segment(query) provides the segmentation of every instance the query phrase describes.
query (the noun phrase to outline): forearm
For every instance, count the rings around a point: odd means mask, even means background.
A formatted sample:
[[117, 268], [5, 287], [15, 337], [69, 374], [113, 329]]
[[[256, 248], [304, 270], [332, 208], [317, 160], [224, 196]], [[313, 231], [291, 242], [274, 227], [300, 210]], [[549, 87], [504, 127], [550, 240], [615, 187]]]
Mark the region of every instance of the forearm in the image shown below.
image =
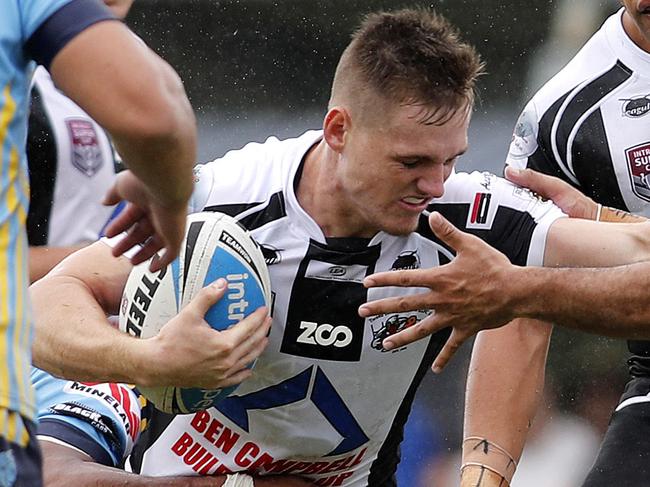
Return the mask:
[[32, 246], [29, 247], [29, 272], [30, 284], [46, 275], [52, 269], [61, 261], [66, 257], [86, 245], [81, 245], [64, 247]]
[[[146, 383], [145, 371], [138, 352], [139, 340], [123, 333], [111, 326], [103, 309], [89, 290], [78, 279], [61, 276], [47, 276], [30, 286], [30, 296], [34, 307], [35, 323], [35, 334], [33, 346], [33, 361], [34, 365], [57, 376], [73, 380], [104, 382]], [[56, 302], [56, 306], [49, 305]]]
[[78, 451], [67, 451], [69, 447], [53, 444], [48, 441], [40, 441], [43, 454], [43, 462], [44, 484], [50, 487], [68, 487], [72, 485], [79, 487], [112, 487], [116, 486], [147, 487], [218, 487], [223, 484], [226, 476], [212, 477], [187, 476], [159, 477], [143, 476], [127, 472], [120, 469], [95, 463], [88, 457]]
[[614, 337], [633, 339], [650, 339], [650, 262], [642, 262], [625, 266], [602, 269], [582, 269], [514, 268], [504, 292], [511, 293], [509, 300], [513, 316], [536, 318], [579, 330]]
[[[170, 66], [146, 46], [119, 22], [99, 22], [77, 35], [55, 56], [50, 71], [58, 86], [89, 113], [101, 125], [109, 132], [126, 164], [147, 186], [162, 206], [185, 205], [192, 191], [192, 168], [196, 161], [196, 127], [195, 118], [180, 79]], [[103, 96], [97, 96], [98, 90]]]
[[[474, 346], [468, 375], [464, 425], [464, 437], [473, 439], [465, 442], [463, 452], [463, 464], [482, 464], [492, 471], [498, 471], [505, 477], [509, 477], [514, 473], [515, 465], [509, 457], [516, 462], [520, 458], [527, 435], [540, 403], [544, 384], [544, 370], [552, 326], [545, 323], [520, 318], [500, 329], [483, 331], [478, 335]], [[484, 449], [474, 449], [475, 444], [483, 445], [482, 439], [499, 447]], [[470, 473], [463, 472], [463, 478]], [[507, 455], [496, 449], [501, 448]]]

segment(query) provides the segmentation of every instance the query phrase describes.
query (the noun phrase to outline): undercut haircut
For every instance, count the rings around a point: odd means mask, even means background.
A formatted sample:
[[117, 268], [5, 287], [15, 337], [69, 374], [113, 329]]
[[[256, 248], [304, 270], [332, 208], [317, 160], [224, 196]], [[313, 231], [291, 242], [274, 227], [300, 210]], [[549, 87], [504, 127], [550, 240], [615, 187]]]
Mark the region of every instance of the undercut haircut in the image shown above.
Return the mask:
[[474, 47], [461, 40], [458, 30], [442, 16], [428, 9], [420, 8], [368, 14], [352, 36], [352, 40], [342, 55], [335, 73], [329, 107], [341, 104], [348, 105], [363, 115], [377, 109], [377, 96], [393, 104], [418, 106], [422, 108], [417, 121], [429, 125], [442, 125], [452, 118], [459, 110], [471, 110], [474, 102], [477, 77], [483, 73], [483, 64]]

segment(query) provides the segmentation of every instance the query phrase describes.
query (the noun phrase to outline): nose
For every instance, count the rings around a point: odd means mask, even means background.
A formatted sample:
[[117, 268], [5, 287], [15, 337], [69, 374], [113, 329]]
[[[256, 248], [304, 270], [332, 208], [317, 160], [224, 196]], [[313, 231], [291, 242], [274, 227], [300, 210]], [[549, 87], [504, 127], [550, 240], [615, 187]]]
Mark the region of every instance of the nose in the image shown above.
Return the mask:
[[428, 167], [417, 180], [416, 186], [418, 191], [425, 195], [429, 195], [436, 198], [444, 195], [444, 182], [446, 178], [445, 175], [444, 165], [440, 164], [436, 164], [431, 167]]

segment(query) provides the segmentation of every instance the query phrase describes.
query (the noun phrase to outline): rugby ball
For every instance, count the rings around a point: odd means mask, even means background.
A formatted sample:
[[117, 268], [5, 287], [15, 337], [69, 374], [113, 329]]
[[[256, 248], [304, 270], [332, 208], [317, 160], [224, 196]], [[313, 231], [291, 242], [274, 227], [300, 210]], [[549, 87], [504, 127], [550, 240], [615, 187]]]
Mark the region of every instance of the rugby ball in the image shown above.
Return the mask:
[[[226, 294], [205, 314], [205, 321], [215, 330], [225, 330], [262, 306], [269, 306], [271, 294], [269, 274], [261, 250], [245, 229], [235, 220], [227, 215], [216, 212], [202, 212], [188, 216], [185, 239], [179, 257], [165, 268], [155, 273], [149, 271], [149, 261], [132, 268], [124, 289], [119, 314], [119, 329], [139, 338], [148, 338], [153, 336], [207, 285], [222, 277], [228, 281]], [[160, 410], [169, 413], [189, 413], [210, 408], [233, 392], [236, 386], [220, 389], [182, 388], [178, 387], [138, 387], [139, 391]]]

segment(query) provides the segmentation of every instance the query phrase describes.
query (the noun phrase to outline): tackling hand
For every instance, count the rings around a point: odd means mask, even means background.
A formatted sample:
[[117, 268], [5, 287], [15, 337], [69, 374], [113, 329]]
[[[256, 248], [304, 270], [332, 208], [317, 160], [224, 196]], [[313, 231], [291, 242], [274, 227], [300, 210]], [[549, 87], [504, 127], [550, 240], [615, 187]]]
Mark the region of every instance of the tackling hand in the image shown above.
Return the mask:
[[383, 345], [385, 349], [390, 350], [410, 343], [448, 327], [452, 327], [451, 334], [432, 366], [435, 373], [441, 370], [464, 341], [482, 329], [495, 328], [508, 322], [514, 317], [510, 314], [509, 295], [503, 288], [514, 280], [510, 272], [516, 270], [505, 256], [485, 243], [477, 237], [460, 231], [438, 213], [434, 211], [429, 218], [429, 223], [436, 236], [456, 251], [457, 255], [451, 263], [442, 266], [425, 269], [394, 271], [379, 273], [367, 277], [364, 281], [365, 287], [381, 287], [392, 286], [429, 288], [425, 293], [383, 299], [363, 304], [359, 310], [359, 315], [363, 317], [374, 315], [424, 309], [434, 309], [433, 313], [415, 325], [385, 339]]
[[543, 198], [551, 200], [557, 206], [570, 217], [595, 220], [598, 212], [598, 205], [590, 198], [586, 196], [566, 182], [556, 177], [546, 175], [530, 169], [519, 169], [508, 166], [505, 169], [505, 177], [511, 182], [519, 186], [529, 189]]
[[103, 204], [112, 205], [119, 203], [122, 199], [128, 201], [127, 207], [106, 227], [106, 236], [113, 237], [126, 230], [126, 236], [112, 250], [114, 256], [118, 256], [138, 245], [143, 246], [131, 259], [132, 264], [136, 265], [147, 260], [160, 250], [165, 249], [163, 255], [158, 259], [152, 259], [150, 266], [150, 271], [155, 272], [163, 268], [174, 260], [178, 256], [184, 235], [187, 210], [187, 205], [165, 206], [155, 199], [143, 183], [129, 171], [119, 173], [114, 184], [109, 190], [104, 199]]

